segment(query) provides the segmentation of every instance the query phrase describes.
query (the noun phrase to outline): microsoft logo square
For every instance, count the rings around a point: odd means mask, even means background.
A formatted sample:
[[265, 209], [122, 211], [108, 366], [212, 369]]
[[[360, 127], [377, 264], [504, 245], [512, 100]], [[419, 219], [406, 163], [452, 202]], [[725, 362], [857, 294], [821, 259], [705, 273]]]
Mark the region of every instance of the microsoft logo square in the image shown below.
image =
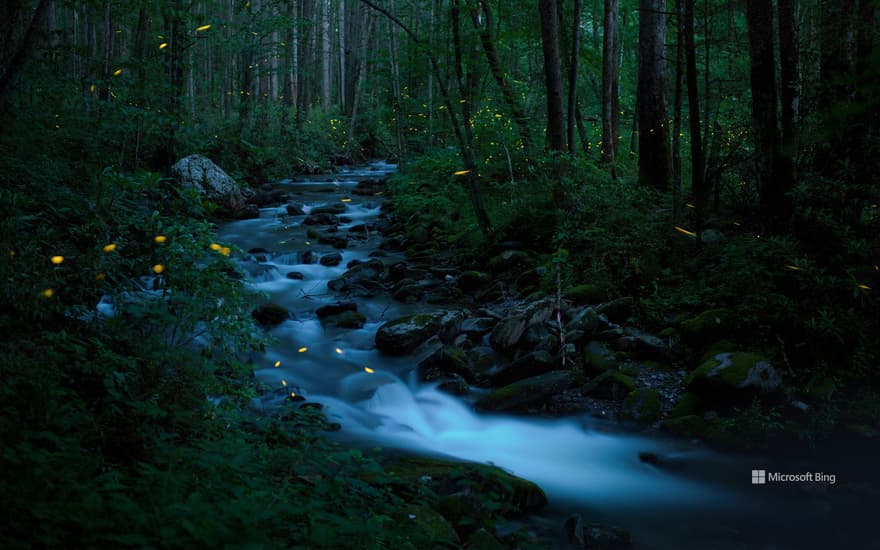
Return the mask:
[[752, 475], [751, 480], [752, 484], [766, 484], [766, 470], [752, 470]]

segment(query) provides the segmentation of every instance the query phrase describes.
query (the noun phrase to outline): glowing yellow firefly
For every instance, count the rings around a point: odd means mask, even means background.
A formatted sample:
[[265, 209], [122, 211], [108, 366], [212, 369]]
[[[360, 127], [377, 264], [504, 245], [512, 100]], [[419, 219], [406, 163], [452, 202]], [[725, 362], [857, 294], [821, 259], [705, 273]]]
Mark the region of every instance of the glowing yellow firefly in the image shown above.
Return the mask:
[[219, 252], [223, 255], [225, 256], [229, 256], [231, 252], [231, 249], [228, 247], [221, 247]]
[[108, 244], [103, 247], [103, 251], [107, 253], [114, 251], [117, 247], [118, 246], [114, 243], [109, 243], [111, 244]]
[[282, 379], [281, 381], [282, 385], [286, 387], [287, 385], [287, 381]]
[[159, 47], [160, 50], [164, 49], [168, 47], [168, 43], [166, 42], [164, 42], [160, 44]]
[[462, 170], [454, 172], [454, 175], [457, 176], [465, 175], [471, 172], [473, 170]]
[[51, 298], [54, 294], [54, 293], [53, 289], [49, 288], [47, 288], [41, 292], [41, 295], [45, 297], [46, 298]]
[[299, 353], [303, 353], [307, 351], [309, 349], [306, 347], [301, 347], [297, 350]]
[[165, 266], [161, 264], [157, 264], [152, 267], [152, 271], [157, 274], [162, 274], [165, 270]]
[[691, 203], [686, 203], [686, 207], [691, 208], [695, 208], [695, 205]]
[[342, 349], [337, 347], [336, 349], [335, 347], [335, 352], [340, 355], [344, 353]]
[[364, 371], [371, 374], [375, 372], [374, 369], [373, 369], [369, 367], [364, 367]]
[[206, 24], [208, 25], [203, 25], [197, 28], [196, 31], [196, 32], [200, 32], [208, 30], [213, 26], [210, 24]]
[[857, 285], [860, 289], [867, 290], [871, 290], [871, 287], [867, 285], [863, 284], [859, 284]]
[[59, 265], [64, 262], [64, 257], [59, 255], [55, 255], [57, 256], [52, 256], [50, 259], [51, 263], [55, 265]]
[[295, 398], [296, 397], [296, 393], [295, 392], [291, 392], [290, 395], [291, 398]]
[[221, 250], [221, 246], [220, 245], [216, 243], [212, 243], [210, 246], [210, 249], [215, 251], [219, 251]]
[[278, 360], [274, 363], [274, 367], [276, 368], [280, 367], [282, 361]]
[[784, 266], [786, 267], [786, 268], [793, 271], [799, 271], [803, 269], [795, 265], [788, 264]]
[[89, 88], [90, 92], [93, 93], [95, 92], [96, 88], [97, 87], [93, 84], [91, 84]]
[[123, 70], [120, 68], [113, 72], [113, 76], [119, 76], [122, 72]]
[[674, 230], [685, 235], [692, 237], [696, 237], [696, 233], [685, 229], [681, 227], [677, 226], [674, 226]]
[[159, 244], [165, 243], [167, 239], [167, 237], [163, 235], [158, 235], [154, 237], [154, 241]]
[[345, 203], [349, 203], [353, 201], [352, 200], [351, 198], [345, 198], [341, 199], [341, 202]]
[[104, 273], [98, 273], [97, 275], [96, 273], [95, 280], [98, 281], [102, 281], [106, 278], [106, 274]]

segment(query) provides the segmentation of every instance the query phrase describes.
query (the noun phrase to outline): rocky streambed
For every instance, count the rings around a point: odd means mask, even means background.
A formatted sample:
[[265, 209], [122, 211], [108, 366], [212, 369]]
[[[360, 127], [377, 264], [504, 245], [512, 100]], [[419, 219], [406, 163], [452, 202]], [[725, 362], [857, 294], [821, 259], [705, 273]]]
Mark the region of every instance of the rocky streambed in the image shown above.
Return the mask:
[[[528, 272], [535, 259], [514, 247], [499, 251], [479, 271], [462, 268], [432, 243], [431, 227], [409, 228], [391, 212], [385, 180], [396, 167], [379, 162], [329, 175], [277, 182], [260, 190], [260, 209], [220, 227], [218, 237], [247, 251], [241, 262], [249, 276], [247, 284], [266, 295], [265, 303], [257, 304], [253, 316], [275, 339], [265, 353], [255, 358], [258, 379], [270, 388], [255, 405], [263, 411], [291, 398], [319, 404], [341, 428], [340, 437], [420, 455], [495, 464], [510, 473], [537, 483], [540, 489], [521, 479], [513, 490], [518, 512], [538, 512], [549, 496], [545, 527], [559, 535], [551, 544], [598, 548], [741, 548], [761, 544], [790, 544], [792, 533], [777, 525], [804, 526], [800, 547], [811, 547], [827, 535], [821, 524], [842, 519], [827, 494], [771, 487], [756, 493], [750, 482], [751, 469], [771, 467], [772, 457], [724, 455], [686, 437], [712, 435], [714, 409], [740, 407], [756, 395], [773, 395], [780, 387], [780, 373], [761, 356], [720, 344], [704, 351], [700, 367], [690, 372], [675, 369], [675, 342], [716, 341], [728, 323], [724, 311], [703, 312], [659, 334], [648, 334], [626, 323], [635, 304], [628, 296], [611, 300], [600, 288], [585, 284], [559, 296], [520, 296], [510, 281]], [[449, 464], [433, 458], [399, 467], [422, 478]], [[504, 541], [506, 526], [496, 533], [479, 533], [485, 543]], [[780, 512], [771, 518], [759, 511], [769, 503]], [[448, 544], [466, 543], [460, 533], [449, 533]], [[818, 506], [804, 506], [805, 494]]]

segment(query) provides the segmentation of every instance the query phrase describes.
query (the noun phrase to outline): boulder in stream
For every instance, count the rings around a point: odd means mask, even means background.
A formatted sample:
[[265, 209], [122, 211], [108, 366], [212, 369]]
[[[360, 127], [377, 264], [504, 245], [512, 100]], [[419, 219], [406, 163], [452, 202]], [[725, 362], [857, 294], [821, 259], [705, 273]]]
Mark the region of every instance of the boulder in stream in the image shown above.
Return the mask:
[[487, 411], [524, 411], [532, 407], [538, 406], [544, 403], [553, 396], [561, 393], [572, 385], [576, 379], [575, 374], [569, 370], [551, 372], [541, 375], [521, 380], [494, 391], [481, 398], [475, 405], [477, 409]]
[[331, 267], [339, 265], [342, 261], [342, 253], [331, 253], [325, 255], [320, 258], [319, 262], [321, 265]]
[[328, 282], [328, 288], [336, 292], [347, 292], [351, 294], [362, 296], [368, 296], [381, 286], [385, 278], [385, 265], [381, 260], [374, 258], [368, 261], [355, 264], [341, 276]]
[[381, 325], [376, 334], [376, 344], [378, 349], [384, 353], [391, 355], [402, 355], [415, 350], [417, 346], [440, 331], [445, 312], [410, 315], [393, 320]]
[[285, 321], [289, 318], [289, 313], [287, 309], [277, 304], [269, 303], [260, 306], [252, 312], [252, 316], [258, 324], [264, 327], [273, 327], [278, 325]]

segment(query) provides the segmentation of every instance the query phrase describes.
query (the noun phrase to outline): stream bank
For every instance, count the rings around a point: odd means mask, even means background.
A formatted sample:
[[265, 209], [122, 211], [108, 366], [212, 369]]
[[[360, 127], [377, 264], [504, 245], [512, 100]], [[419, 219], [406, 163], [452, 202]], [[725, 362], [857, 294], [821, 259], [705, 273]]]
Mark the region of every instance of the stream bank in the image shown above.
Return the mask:
[[[520, 302], [504, 283], [504, 272], [532, 261], [527, 254], [514, 249], [502, 251], [490, 262], [488, 272], [461, 271], [449, 256], [432, 251], [430, 229], [410, 231], [390, 213], [384, 180], [395, 166], [379, 163], [326, 176], [278, 182], [270, 189], [282, 202], [260, 208], [259, 217], [222, 225], [218, 237], [249, 252], [241, 263], [249, 275], [249, 285], [271, 297], [256, 315], [277, 342], [255, 359], [258, 380], [277, 390], [264, 394], [260, 407], [269, 408], [295, 394], [319, 404], [342, 429], [340, 437], [418, 454], [440, 455], [482, 463], [490, 462], [540, 485], [550, 498], [549, 525], [574, 543], [599, 527], [577, 528], [579, 517], [627, 529], [636, 548], [677, 548], [686, 540], [706, 548], [741, 548], [761, 541], [788, 542], [791, 532], [762, 530], [773, 525], [796, 525], [811, 517], [800, 547], [809, 547], [827, 536], [821, 525], [853, 516], [837, 505], [829, 509], [829, 492], [772, 490], [756, 494], [748, 484], [750, 470], [773, 463], [773, 458], [722, 454], [692, 441], [632, 429], [607, 419], [629, 418], [647, 425], [669, 417], [686, 384], [698, 391], [718, 391], [717, 385], [656, 367], [670, 351], [662, 338], [621, 325], [633, 304], [625, 299], [605, 301], [586, 288], [562, 301], [538, 296]], [[721, 365], [707, 366], [705, 373], [748, 365], [746, 375], [763, 362], [759, 357], [736, 357], [724, 350]], [[773, 382], [772, 372], [761, 366], [753, 391]], [[769, 518], [757, 510], [769, 501], [786, 513]], [[574, 536], [567, 537], [560, 524], [573, 511]], [[583, 370], [562, 361], [577, 355]], [[804, 494], [820, 506], [804, 506]], [[678, 418], [696, 417], [696, 407]], [[708, 318], [707, 331], [721, 323]], [[848, 497], [856, 503], [862, 494], [857, 491]]]

